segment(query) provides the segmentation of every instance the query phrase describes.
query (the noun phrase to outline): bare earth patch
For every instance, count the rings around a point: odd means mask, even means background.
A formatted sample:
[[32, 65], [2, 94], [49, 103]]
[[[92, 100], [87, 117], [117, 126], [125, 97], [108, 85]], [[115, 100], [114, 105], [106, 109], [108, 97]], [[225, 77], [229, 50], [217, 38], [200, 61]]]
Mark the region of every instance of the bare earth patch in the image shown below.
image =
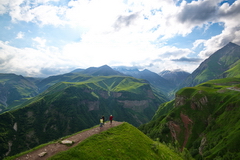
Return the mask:
[[[19, 157], [15, 159], [17, 160], [27, 160], [25, 159], [34, 160], [45, 160], [50, 157], [58, 153], [59, 152], [67, 150], [75, 146], [85, 139], [95, 134], [97, 134], [108, 129], [119, 125], [123, 123], [123, 122], [112, 121], [112, 126], [109, 122], [104, 124], [102, 128], [98, 127], [82, 132], [66, 139], [69, 141], [73, 141], [74, 143], [74, 144], [70, 146], [58, 143], [50, 144], [34, 151]], [[46, 154], [43, 154], [44, 153]]]

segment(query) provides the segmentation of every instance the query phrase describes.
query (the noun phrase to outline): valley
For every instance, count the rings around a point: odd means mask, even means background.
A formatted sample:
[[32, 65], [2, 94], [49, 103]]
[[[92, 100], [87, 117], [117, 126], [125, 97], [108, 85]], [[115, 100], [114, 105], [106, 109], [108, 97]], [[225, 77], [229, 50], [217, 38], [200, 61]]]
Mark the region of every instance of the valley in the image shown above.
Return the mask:
[[[166, 71], [158, 74], [147, 70], [142, 71], [120, 67], [110, 67], [106, 65], [99, 67], [92, 67], [85, 69], [77, 69], [69, 73], [42, 78], [24, 77], [20, 75], [5, 73], [0, 73], [0, 159], [7, 158], [41, 145], [92, 127], [99, 124], [99, 118], [103, 115], [107, 117], [112, 114], [115, 120], [121, 122], [127, 122], [111, 129], [118, 131], [110, 130], [98, 135], [102, 138], [89, 137], [84, 143], [79, 143], [76, 148], [100, 143], [105, 140], [104, 144], [109, 145], [112, 141], [108, 137], [115, 136], [119, 132], [122, 142], [117, 141], [120, 150], [114, 149], [115, 158], [125, 153], [127, 159], [134, 158], [142, 152], [151, 159], [160, 158], [167, 159], [172, 156], [181, 159], [240, 159], [239, 141], [239, 117], [240, 75], [240, 46], [231, 42], [213, 54], [207, 59], [191, 74], [180, 70], [174, 72]], [[147, 141], [141, 142], [132, 135], [126, 135], [116, 128], [121, 128], [132, 134], [138, 135]], [[59, 154], [67, 159], [77, 154], [73, 149]], [[129, 151], [131, 140], [122, 138], [130, 136], [136, 146], [131, 150], [132, 156]], [[86, 159], [93, 156], [85, 153], [94, 151], [85, 150], [78, 155], [86, 155]], [[143, 152], [139, 147], [145, 143], [148, 144]], [[96, 155], [100, 156], [103, 151], [99, 150]], [[106, 153], [106, 157], [111, 155]], [[58, 159], [54, 157], [49, 159]]]

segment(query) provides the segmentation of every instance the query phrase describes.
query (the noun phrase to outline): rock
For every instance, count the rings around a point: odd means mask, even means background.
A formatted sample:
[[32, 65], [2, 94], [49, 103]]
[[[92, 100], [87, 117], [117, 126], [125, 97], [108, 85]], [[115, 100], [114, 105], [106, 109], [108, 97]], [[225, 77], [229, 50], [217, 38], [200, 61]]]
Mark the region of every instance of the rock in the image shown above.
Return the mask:
[[46, 155], [47, 153], [48, 152], [43, 152], [37, 155], [40, 157], [42, 157]]
[[60, 142], [63, 144], [67, 144], [65, 145], [72, 144], [73, 144], [73, 141], [68, 140], [64, 140]]

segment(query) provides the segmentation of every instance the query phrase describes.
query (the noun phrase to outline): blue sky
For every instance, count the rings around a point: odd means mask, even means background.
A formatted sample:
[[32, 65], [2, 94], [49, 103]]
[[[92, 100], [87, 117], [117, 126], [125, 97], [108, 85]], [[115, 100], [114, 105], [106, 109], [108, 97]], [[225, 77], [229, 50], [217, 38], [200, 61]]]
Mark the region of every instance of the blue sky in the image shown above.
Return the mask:
[[240, 0], [153, 0], [149, 1], [143, 0], [64, 0], [11, 0], [9, 1], [0, 1], [0, 73], [14, 73], [26, 76], [47, 76], [65, 73], [78, 68], [98, 67], [106, 64], [110, 66], [134, 66], [140, 69], [148, 69], [154, 72], [158, 73], [164, 70], [168, 70], [181, 69], [190, 72], [194, 71], [198, 67], [201, 62], [207, 58], [213, 53], [228, 43], [232, 42], [240, 45]]

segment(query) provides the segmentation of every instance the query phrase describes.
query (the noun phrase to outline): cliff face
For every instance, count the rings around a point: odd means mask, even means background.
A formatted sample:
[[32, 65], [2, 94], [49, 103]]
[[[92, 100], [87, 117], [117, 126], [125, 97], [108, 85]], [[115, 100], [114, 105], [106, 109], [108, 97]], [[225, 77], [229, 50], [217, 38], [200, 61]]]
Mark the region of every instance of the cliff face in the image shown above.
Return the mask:
[[[154, 139], [159, 138], [161, 142], [170, 143], [181, 150], [187, 148], [195, 159], [203, 158], [206, 159], [213, 159], [220, 155], [222, 157], [233, 159], [238, 159], [240, 151], [236, 145], [239, 145], [239, 141], [237, 140], [240, 136], [240, 132], [236, 128], [240, 127], [239, 119], [240, 103], [239, 97], [240, 93], [238, 90], [240, 87], [240, 78], [229, 78], [227, 79], [222, 79], [210, 81], [207, 82], [194, 87], [183, 88], [176, 93], [176, 98], [171, 102], [169, 102], [160, 106], [152, 121], [140, 127], [142, 131]], [[166, 107], [173, 108], [167, 111]], [[236, 88], [233, 90], [230, 88]]]

